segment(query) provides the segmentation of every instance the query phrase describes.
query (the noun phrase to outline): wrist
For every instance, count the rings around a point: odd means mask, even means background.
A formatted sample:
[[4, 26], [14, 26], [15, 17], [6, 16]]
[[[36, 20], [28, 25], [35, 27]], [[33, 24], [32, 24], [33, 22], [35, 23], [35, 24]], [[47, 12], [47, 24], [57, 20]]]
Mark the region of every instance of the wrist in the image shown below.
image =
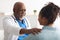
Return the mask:
[[25, 34], [30, 34], [30, 32], [31, 34], [30, 29], [26, 29], [25, 32]]
[[25, 34], [26, 29], [21, 29], [19, 33], [21, 34]]

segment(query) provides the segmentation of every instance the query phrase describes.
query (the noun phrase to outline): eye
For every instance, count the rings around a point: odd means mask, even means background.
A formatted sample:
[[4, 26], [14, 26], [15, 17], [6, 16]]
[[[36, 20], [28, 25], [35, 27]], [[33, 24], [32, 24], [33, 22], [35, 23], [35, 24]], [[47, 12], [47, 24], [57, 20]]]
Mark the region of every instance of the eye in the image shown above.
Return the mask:
[[26, 11], [26, 9], [23, 10]]
[[21, 11], [26, 11], [26, 9], [20, 9], [22, 10], [18, 10]]

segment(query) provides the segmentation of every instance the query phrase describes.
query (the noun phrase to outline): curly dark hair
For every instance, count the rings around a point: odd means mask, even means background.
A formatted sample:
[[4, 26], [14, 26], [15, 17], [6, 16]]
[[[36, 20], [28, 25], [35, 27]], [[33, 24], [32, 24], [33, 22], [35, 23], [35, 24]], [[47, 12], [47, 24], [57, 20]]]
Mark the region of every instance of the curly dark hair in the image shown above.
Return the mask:
[[46, 18], [48, 21], [47, 25], [53, 23], [55, 20], [59, 12], [60, 8], [56, 5], [54, 3], [50, 2], [49, 4], [42, 8], [40, 12], [39, 13], [39, 17], [41, 14], [41, 16]]

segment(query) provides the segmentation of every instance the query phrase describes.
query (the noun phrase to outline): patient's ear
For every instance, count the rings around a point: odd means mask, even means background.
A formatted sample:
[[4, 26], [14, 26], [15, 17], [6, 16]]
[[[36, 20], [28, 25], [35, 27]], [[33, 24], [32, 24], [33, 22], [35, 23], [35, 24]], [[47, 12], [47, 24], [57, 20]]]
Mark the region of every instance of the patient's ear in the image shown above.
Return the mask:
[[43, 20], [47, 20], [47, 18], [46, 17], [42, 17]]
[[42, 17], [42, 20], [45, 25], [46, 23], [47, 25], [48, 21], [46, 17]]

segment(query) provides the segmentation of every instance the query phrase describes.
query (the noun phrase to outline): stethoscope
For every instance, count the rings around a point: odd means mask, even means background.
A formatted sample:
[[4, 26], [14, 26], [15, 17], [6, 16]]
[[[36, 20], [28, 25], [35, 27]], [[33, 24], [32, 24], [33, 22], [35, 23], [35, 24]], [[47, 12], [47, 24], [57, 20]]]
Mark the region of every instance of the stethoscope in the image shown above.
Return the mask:
[[[11, 16], [14, 20], [16, 24], [17, 22], [16, 17], [15, 19], [12, 15]], [[26, 24], [27, 22], [27, 27], [29, 27], [27, 20], [25, 18]]]
[[10, 16], [14, 19], [15, 23], [17, 23], [16, 18], [15, 19], [12, 15]]

